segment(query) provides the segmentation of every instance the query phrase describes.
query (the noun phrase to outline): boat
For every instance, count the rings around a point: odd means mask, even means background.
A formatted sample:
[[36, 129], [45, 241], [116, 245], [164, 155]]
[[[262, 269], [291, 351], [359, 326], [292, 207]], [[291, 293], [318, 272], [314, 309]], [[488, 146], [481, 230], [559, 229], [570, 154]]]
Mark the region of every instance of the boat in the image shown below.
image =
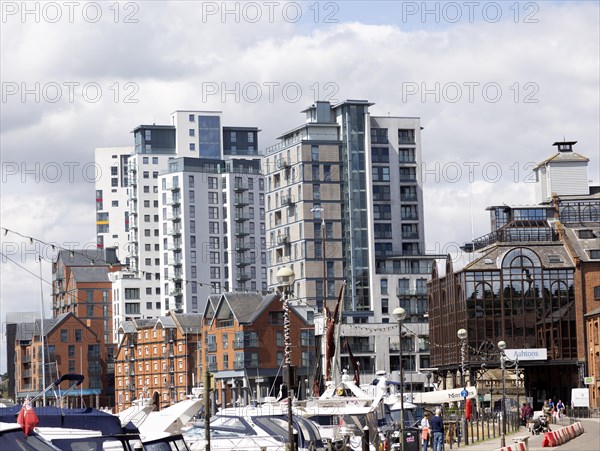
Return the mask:
[[4, 451], [14, 450], [27, 451], [60, 451], [60, 449], [50, 443], [34, 432], [28, 435], [24, 434], [23, 429], [20, 424], [13, 422], [0, 422], [0, 449]]
[[[73, 382], [71, 388], [61, 395], [57, 395], [56, 401], [58, 406], [49, 406], [35, 407], [35, 413], [37, 417], [37, 425], [29, 436], [39, 438], [45, 443], [53, 446], [47, 450], [56, 449], [70, 451], [77, 449], [99, 449], [115, 451], [133, 451], [138, 449], [151, 450], [173, 450], [188, 451], [181, 434], [172, 434], [156, 436], [142, 437], [138, 428], [131, 421], [124, 424], [124, 419], [116, 415], [92, 408], [63, 408], [66, 393], [83, 381], [83, 375], [68, 374], [61, 377], [33, 399], [26, 404], [30, 405], [49, 389], [56, 390], [63, 381], [68, 380]], [[17, 405], [0, 409], [0, 422], [14, 424], [17, 417], [23, 406]], [[16, 449], [13, 447], [0, 447], [0, 449]]]
[[[270, 397], [261, 404], [220, 409], [216, 415], [210, 418], [210, 446], [212, 450], [277, 451], [283, 450], [288, 442], [288, 418], [287, 404]], [[295, 449], [299, 451], [324, 451], [326, 448], [317, 425], [308, 419], [298, 415], [292, 415]], [[205, 424], [201, 422], [195, 422], [182, 434], [191, 451], [206, 449], [207, 439], [205, 435]]]

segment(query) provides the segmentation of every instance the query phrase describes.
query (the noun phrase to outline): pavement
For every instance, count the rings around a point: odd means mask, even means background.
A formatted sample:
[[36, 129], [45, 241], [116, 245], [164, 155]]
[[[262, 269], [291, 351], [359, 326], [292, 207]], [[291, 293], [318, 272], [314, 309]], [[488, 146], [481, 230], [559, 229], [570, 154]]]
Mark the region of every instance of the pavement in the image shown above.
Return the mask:
[[[560, 446], [552, 448], [542, 448], [542, 444], [543, 434], [537, 435], [532, 435], [526, 427], [521, 427], [519, 431], [506, 435], [506, 447], [514, 444], [513, 438], [524, 436], [529, 436], [529, 451], [548, 451], [553, 449], [563, 451], [600, 451], [600, 418], [593, 418], [591, 419], [580, 419], [584, 428], [584, 433], [578, 437]], [[493, 451], [501, 448], [501, 440], [499, 436], [497, 438], [467, 446], [462, 446], [459, 448], [453, 446], [452, 450], [477, 451]], [[551, 430], [555, 430], [571, 422], [562, 420], [561, 424], [551, 424]], [[449, 451], [450, 447], [446, 444], [444, 450]]]

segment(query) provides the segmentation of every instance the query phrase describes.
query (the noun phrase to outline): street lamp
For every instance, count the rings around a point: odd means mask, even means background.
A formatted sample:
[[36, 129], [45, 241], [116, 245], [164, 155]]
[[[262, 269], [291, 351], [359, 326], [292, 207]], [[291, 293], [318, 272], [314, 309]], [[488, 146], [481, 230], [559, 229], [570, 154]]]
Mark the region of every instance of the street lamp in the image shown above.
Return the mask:
[[406, 316], [406, 311], [403, 307], [398, 307], [393, 310], [392, 314], [394, 318], [398, 323], [399, 329], [399, 362], [400, 384], [400, 400], [401, 404], [400, 417], [400, 451], [404, 451], [404, 380], [403, 369], [402, 346], [401, 342], [402, 338], [402, 324]]
[[290, 326], [289, 303], [289, 294], [290, 288], [293, 284], [295, 279], [295, 272], [290, 268], [284, 267], [277, 272], [276, 276], [279, 284], [282, 288], [283, 292], [284, 324], [284, 360], [286, 367], [286, 378], [285, 383], [287, 387], [288, 426], [288, 444], [285, 448], [290, 451], [294, 451], [295, 447], [293, 437], [292, 404], [291, 373], [291, 347]]
[[467, 397], [466, 392], [465, 369], [466, 347], [466, 340], [468, 336], [467, 329], [462, 328], [457, 331], [457, 336], [461, 343], [461, 384], [463, 388], [462, 394], [464, 399], [463, 406], [462, 419], [461, 417], [462, 436], [466, 446], [467, 442], [466, 411], [466, 407]]
[[506, 349], [506, 345], [505, 341], [500, 341], [496, 344], [500, 352], [501, 373], [502, 379], [502, 424], [501, 443], [501, 447], [505, 447], [506, 443], [505, 439], [506, 433], [506, 397], [505, 374], [505, 361], [506, 357], [504, 351]]

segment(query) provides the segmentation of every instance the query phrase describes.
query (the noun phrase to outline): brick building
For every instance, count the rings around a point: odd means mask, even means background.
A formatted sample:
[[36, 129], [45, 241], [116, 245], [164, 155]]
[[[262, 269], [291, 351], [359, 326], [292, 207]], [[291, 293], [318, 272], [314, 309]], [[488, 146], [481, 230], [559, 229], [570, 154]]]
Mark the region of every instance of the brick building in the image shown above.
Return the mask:
[[[466, 365], [471, 384], [479, 383], [486, 371], [480, 364], [499, 367], [498, 341], [504, 340], [510, 349], [541, 348], [546, 350], [547, 359], [540, 361], [518, 361], [524, 378], [517, 378], [511, 373], [509, 386], [533, 398], [536, 409], [544, 399], [557, 398], [570, 402], [572, 388], [582, 387], [586, 372], [598, 373], [598, 341], [594, 329], [599, 293], [600, 240], [598, 226], [600, 219], [600, 188], [587, 185], [587, 158], [573, 152], [574, 142], [558, 142], [558, 152], [535, 167], [537, 204], [528, 205], [499, 205], [490, 207], [491, 232], [468, 246], [478, 253], [463, 268], [455, 267], [450, 257], [444, 265], [434, 265], [430, 290], [431, 364], [438, 369], [443, 380], [452, 379], [455, 387], [461, 361], [461, 354], [457, 331], [462, 328], [468, 331]], [[596, 391], [590, 399], [598, 399]]]
[[[216, 385], [216, 405], [225, 406], [238, 402], [245, 403], [251, 398], [259, 401], [266, 396], [277, 396], [284, 379], [284, 317], [283, 304], [279, 295], [271, 294], [264, 296], [257, 293], [225, 293], [210, 296], [204, 313], [203, 324], [204, 362], [207, 370], [214, 374]], [[292, 380], [296, 393], [302, 395], [306, 389], [306, 379], [312, 375], [312, 368], [315, 364], [314, 328], [311, 316], [312, 310], [291, 300], [290, 305], [290, 328]], [[268, 391], [272, 387], [276, 387], [275, 393]]]
[[200, 314], [183, 314], [167, 311], [167, 315], [151, 319], [136, 319], [122, 323], [118, 332], [120, 339], [115, 357], [115, 390], [116, 396], [115, 411], [119, 412], [131, 406], [135, 399], [151, 398], [157, 410], [164, 408], [186, 398], [193, 387], [199, 384], [201, 372], [200, 363], [201, 318]]
[[[41, 392], [60, 376], [69, 373], [77, 373], [84, 375], [84, 381], [69, 398], [69, 406], [79, 406], [83, 405], [96, 407], [108, 405], [108, 400], [103, 396], [102, 389], [106, 384], [106, 375], [103, 371], [102, 334], [70, 312], [51, 319], [45, 319], [43, 325], [44, 351], [42, 349], [42, 326], [39, 319], [34, 322], [17, 324], [15, 339], [15, 381], [16, 399], [20, 402]], [[46, 397], [51, 405], [53, 402], [54, 394], [50, 390]], [[45, 383], [43, 383], [42, 363], [45, 358]], [[45, 350], [44, 359], [41, 355]], [[61, 388], [66, 388], [66, 383]], [[42, 402], [41, 397], [38, 403]]]

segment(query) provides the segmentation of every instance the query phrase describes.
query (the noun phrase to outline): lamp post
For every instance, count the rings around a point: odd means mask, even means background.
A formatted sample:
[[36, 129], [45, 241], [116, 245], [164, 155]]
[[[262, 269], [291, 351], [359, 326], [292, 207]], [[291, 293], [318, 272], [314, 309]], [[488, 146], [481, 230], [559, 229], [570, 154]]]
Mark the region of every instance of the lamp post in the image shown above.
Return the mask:
[[402, 338], [402, 324], [406, 316], [406, 311], [403, 307], [398, 307], [393, 310], [392, 314], [394, 318], [398, 322], [399, 334], [399, 362], [400, 384], [400, 400], [401, 404], [400, 417], [400, 451], [404, 451], [404, 382], [403, 367], [402, 344], [401, 342]]
[[289, 291], [295, 280], [295, 272], [290, 268], [283, 268], [278, 271], [276, 275], [279, 284], [282, 288], [283, 292], [284, 324], [284, 361], [286, 368], [286, 377], [285, 383], [287, 388], [288, 426], [288, 444], [285, 448], [290, 451], [294, 451], [293, 427], [292, 406], [291, 371], [291, 347], [290, 326], [289, 303]]
[[501, 447], [506, 447], [506, 442], [505, 438], [506, 434], [506, 397], [505, 374], [505, 357], [504, 350], [506, 349], [506, 345], [505, 341], [500, 341], [496, 344], [500, 352], [501, 375], [502, 379], [502, 424], [501, 443]]
[[461, 343], [461, 384], [463, 388], [462, 394], [464, 399], [463, 402], [463, 409], [461, 421], [462, 436], [466, 446], [467, 443], [466, 411], [467, 394], [466, 396], [465, 366], [466, 352], [466, 340], [468, 336], [467, 329], [462, 328], [457, 331], [457, 336]]

